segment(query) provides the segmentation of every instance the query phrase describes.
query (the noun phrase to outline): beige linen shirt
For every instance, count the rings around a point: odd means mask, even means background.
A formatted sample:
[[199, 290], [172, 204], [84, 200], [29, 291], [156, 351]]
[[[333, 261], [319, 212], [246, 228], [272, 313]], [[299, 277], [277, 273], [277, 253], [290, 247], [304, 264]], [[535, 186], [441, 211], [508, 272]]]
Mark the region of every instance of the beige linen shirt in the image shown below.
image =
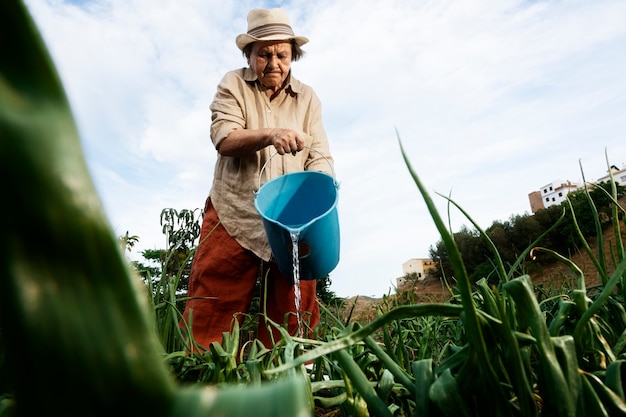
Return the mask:
[[[211, 137], [216, 149], [230, 132], [237, 129], [286, 128], [302, 132], [306, 146], [320, 152], [311, 151], [306, 148], [297, 154], [277, 155], [272, 145], [254, 153], [240, 157], [231, 157], [218, 155], [210, 198], [226, 231], [244, 247], [266, 261], [271, 259], [271, 251], [260, 216], [254, 205], [254, 196], [260, 185], [283, 174], [307, 170], [321, 171], [333, 175], [332, 164], [327, 137], [322, 124], [321, 103], [312, 88], [289, 76], [288, 85], [271, 101], [252, 70], [247, 67], [227, 73], [218, 85], [216, 94], [210, 108], [212, 112]], [[260, 172], [263, 166], [269, 159], [264, 171]]]

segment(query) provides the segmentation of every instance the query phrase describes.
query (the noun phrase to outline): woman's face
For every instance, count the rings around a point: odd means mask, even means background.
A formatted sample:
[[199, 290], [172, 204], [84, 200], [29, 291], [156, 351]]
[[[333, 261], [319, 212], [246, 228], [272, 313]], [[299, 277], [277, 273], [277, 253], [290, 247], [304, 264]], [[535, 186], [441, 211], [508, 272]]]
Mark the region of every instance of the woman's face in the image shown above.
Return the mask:
[[292, 59], [292, 47], [290, 42], [282, 41], [258, 41], [253, 44], [248, 62], [251, 68], [255, 73], [263, 86], [271, 90], [276, 91], [281, 88], [289, 72]]

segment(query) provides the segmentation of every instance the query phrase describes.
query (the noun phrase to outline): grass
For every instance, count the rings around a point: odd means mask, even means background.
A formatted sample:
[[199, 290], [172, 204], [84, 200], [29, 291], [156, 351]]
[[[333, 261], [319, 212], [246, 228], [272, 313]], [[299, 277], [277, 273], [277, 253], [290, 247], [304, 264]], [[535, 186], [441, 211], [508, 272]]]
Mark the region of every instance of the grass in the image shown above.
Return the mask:
[[[10, 188], [12, 204], [0, 206], [5, 220], [19, 212], [28, 222], [6, 222], [0, 249], [0, 416], [26, 415], [105, 416], [122, 412], [154, 416], [303, 416], [326, 411], [348, 416], [626, 416], [624, 380], [626, 337], [626, 314], [624, 307], [626, 268], [622, 233], [624, 210], [614, 203], [611, 221], [616, 243], [608, 255], [599, 241], [597, 254], [580, 234], [581, 245], [591, 258], [602, 284], [588, 289], [583, 271], [565, 257], [540, 246], [541, 238], [531, 244], [514, 265], [504, 265], [488, 235], [478, 229], [494, 254], [494, 268], [489, 281], [482, 279], [473, 285], [451, 234], [399, 144], [408, 170], [439, 231], [453, 266], [456, 285], [448, 303], [401, 304], [387, 298], [371, 322], [362, 324], [339, 319], [327, 308], [313, 340], [287, 335], [270, 348], [254, 340], [241, 342], [239, 328], [205, 350], [195, 345], [178, 325], [180, 317], [178, 287], [181, 275], [164, 276], [146, 293], [126, 262], [104, 215], [83, 159], [78, 134], [58, 76], [26, 8], [20, 2], [8, 1], [0, 4], [0, 39], [0, 53], [18, 58], [0, 62], [0, 166]], [[540, 252], [550, 254], [569, 268], [572, 286], [536, 291], [529, 276], [519, 269], [522, 258]], [[447, 200], [475, 224], [456, 202]]]

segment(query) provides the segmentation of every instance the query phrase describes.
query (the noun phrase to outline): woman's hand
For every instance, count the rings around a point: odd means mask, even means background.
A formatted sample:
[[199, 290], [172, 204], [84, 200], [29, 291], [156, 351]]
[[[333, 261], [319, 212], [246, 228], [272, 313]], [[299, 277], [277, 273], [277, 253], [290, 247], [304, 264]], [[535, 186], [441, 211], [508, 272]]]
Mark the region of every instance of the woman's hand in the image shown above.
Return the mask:
[[280, 128], [265, 128], [256, 130], [240, 129], [233, 130], [228, 135], [219, 145], [218, 150], [221, 155], [237, 157], [255, 152], [268, 146], [272, 145], [279, 154], [283, 155], [289, 153], [295, 154], [304, 149], [304, 134], [295, 130]]
[[270, 135], [269, 134], [271, 143], [279, 154], [282, 155], [289, 153], [294, 155], [298, 152], [304, 149], [304, 141], [300, 132], [289, 129], [276, 128], [271, 130]]

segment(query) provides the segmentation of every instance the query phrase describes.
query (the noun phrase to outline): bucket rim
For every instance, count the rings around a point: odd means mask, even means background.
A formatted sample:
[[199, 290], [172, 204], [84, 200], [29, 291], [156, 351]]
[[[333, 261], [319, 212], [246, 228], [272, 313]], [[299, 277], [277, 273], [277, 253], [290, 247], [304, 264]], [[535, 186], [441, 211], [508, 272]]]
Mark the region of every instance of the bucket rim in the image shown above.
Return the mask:
[[[332, 173], [332, 177], [334, 180], [335, 186], [338, 187], [338, 183], [336, 177], [336, 175], [333, 164], [329, 160], [323, 153], [318, 150], [308, 146], [304, 146], [304, 149], [308, 149], [308, 150], [316, 152], [322, 156], [326, 161], [329, 165]], [[278, 152], [275, 152], [266, 160], [261, 169], [259, 173], [257, 192], [262, 188], [261, 181], [262, 175], [265, 169], [268, 164], [275, 156], [279, 155]], [[297, 171], [300, 172], [322, 172], [320, 171]], [[285, 175], [294, 174], [292, 173], [282, 174]], [[274, 179], [271, 179], [269, 182]], [[328, 175], [330, 174], [325, 174]]]
[[[331, 212], [336, 209], [338, 202], [338, 195], [337, 191], [339, 186], [335, 178], [326, 173], [319, 171], [299, 171], [291, 173], [284, 174], [267, 182], [261, 186], [257, 192], [255, 192], [254, 204], [257, 211], [263, 219], [283, 228], [292, 233], [298, 233], [307, 228], [312, 224], [321, 218], [327, 215]], [[332, 203], [326, 211], [310, 220], [306, 223], [297, 227], [291, 227], [284, 224], [265, 215], [259, 207], [257, 198], [262, 189], [273, 182], [288, 176], [303, 175], [308, 175], [321, 175], [329, 177], [333, 180], [333, 184], [335, 188], [335, 195]]]

